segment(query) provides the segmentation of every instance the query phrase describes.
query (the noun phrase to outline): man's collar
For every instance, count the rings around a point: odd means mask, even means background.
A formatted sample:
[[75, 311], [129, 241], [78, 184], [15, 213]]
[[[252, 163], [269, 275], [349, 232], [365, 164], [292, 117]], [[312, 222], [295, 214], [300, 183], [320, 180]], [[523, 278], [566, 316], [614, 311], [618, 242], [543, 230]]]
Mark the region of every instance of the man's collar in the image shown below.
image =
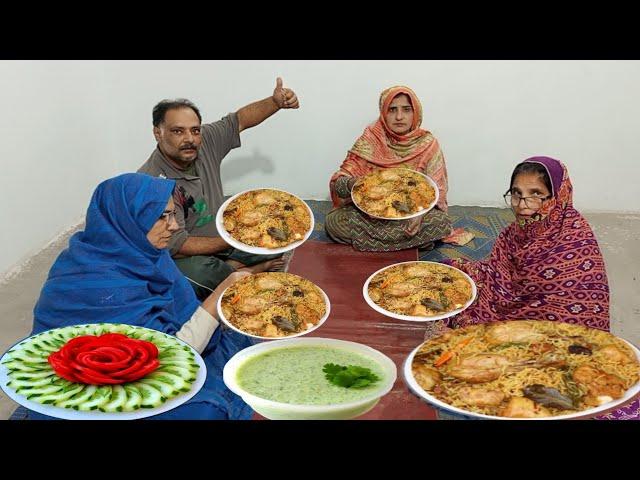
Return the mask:
[[[185, 170], [179, 168], [178, 166], [168, 159], [160, 149], [159, 146], [156, 146], [155, 154], [159, 159], [163, 165], [164, 169], [167, 174], [168, 178], [180, 178], [193, 179], [200, 178], [196, 176], [189, 173]], [[193, 162], [197, 161], [199, 157], [196, 157]]]

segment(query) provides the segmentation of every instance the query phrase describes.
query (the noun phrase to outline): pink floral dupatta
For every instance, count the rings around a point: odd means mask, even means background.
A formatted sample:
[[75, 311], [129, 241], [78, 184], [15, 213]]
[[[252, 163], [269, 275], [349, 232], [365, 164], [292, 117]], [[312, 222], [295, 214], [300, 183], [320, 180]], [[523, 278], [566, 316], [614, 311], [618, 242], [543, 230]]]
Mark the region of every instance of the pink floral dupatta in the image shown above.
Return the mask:
[[[333, 185], [340, 176], [361, 177], [377, 169], [403, 166], [419, 171], [431, 177], [439, 187], [438, 207], [445, 212], [447, 211], [447, 174], [443, 155], [438, 142], [430, 132], [419, 128], [422, 122], [422, 105], [413, 90], [404, 86], [394, 86], [383, 91], [380, 97], [379, 104], [380, 115], [378, 120], [366, 128], [363, 134], [354, 144], [340, 168], [331, 178], [330, 189], [334, 208], [351, 200], [339, 198]], [[386, 125], [385, 116], [391, 102], [399, 93], [408, 95], [414, 110], [414, 118], [410, 132], [403, 135], [394, 134]]]
[[497, 320], [522, 319], [535, 319], [567, 322], [609, 331], [609, 290], [603, 257], [594, 234], [587, 221], [572, 205], [572, 187], [566, 167], [560, 162], [548, 157], [533, 157], [524, 161], [542, 164], [546, 169], [552, 182], [553, 198], [544, 204], [536, 218], [521, 226], [516, 221], [500, 233], [488, 260], [468, 263], [456, 260], [448, 262], [464, 270], [476, 281], [478, 288], [478, 298], [470, 308], [451, 320], [452, 326], [463, 326]]

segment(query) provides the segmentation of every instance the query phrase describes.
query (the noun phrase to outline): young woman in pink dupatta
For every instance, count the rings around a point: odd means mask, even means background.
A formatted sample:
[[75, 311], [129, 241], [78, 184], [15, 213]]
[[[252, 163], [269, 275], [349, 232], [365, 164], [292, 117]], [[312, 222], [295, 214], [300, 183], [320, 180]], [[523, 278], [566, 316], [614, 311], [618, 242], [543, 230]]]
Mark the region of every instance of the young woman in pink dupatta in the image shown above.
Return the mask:
[[[416, 95], [409, 87], [395, 86], [382, 91], [379, 102], [380, 115], [378, 120], [367, 127], [348, 153], [338, 172], [333, 175], [330, 181], [330, 191], [334, 209], [326, 216], [325, 227], [329, 237], [340, 243], [351, 244], [355, 249], [363, 251], [392, 251], [418, 247], [423, 248], [432, 247], [434, 241], [449, 236], [452, 232], [451, 222], [447, 214], [447, 174], [443, 154], [436, 138], [430, 132], [420, 128], [422, 121], [422, 106]], [[403, 221], [391, 221], [375, 219], [358, 210], [351, 201], [351, 189], [358, 178], [376, 170], [401, 166], [410, 168], [430, 176], [439, 187], [439, 200], [436, 207], [423, 216]]]
[[[471, 307], [448, 321], [450, 327], [456, 328], [493, 321], [523, 319], [559, 321], [610, 331], [609, 288], [602, 254], [594, 234], [586, 219], [573, 207], [571, 182], [566, 168], [560, 161], [547, 157], [531, 157], [515, 167], [505, 199], [514, 211], [517, 220], [499, 234], [488, 261], [468, 262], [458, 259], [445, 262], [462, 269], [474, 279], [478, 288], [478, 298]], [[632, 404], [598, 418], [622, 419], [639, 418], [639, 400]], [[432, 336], [445, 326], [443, 322], [438, 325], [431, 325], [427, 336]]]

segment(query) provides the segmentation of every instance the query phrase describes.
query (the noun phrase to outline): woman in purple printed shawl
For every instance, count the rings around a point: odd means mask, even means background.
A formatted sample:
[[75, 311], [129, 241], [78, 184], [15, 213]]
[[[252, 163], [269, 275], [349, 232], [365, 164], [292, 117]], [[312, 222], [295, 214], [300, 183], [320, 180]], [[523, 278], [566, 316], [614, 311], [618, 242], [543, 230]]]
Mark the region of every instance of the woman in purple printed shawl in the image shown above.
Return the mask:
[[[505, 198], [516, 214], [516, 221], [500, 233], [487, 260], [476, 262], [468, 262], [458, 259], [445, 262], [460, 268], [473, 278], [478, 288], [478, 297], [472, 306], [457, 316], [449, 319], [448, 326], [455, 328], [498, 320], [535, 319], [566, 322], [609, 331], [609, 289], [603, 257], [593, 232], [585, 218], [573, 207], [571, 182], [566, 168], [560, 161], [547, 157], [532, 157], [516, 166]], [[598, 418], [619, 419], [640, 419], [639, 402], [637, 398], [632, 404]]]

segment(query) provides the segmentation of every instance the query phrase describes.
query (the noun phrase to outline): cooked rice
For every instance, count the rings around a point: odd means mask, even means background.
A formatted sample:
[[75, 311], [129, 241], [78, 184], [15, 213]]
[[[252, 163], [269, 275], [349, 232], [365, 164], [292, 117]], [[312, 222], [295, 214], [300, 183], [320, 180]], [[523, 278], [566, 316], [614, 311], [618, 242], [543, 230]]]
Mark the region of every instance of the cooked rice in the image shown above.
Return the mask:
[[228, 204], [223, 213], [223, 224], [225, 229], [231, 237], [247, 245], [273, 249], [287, 246], [304, 238], [311, 228], [311, 219], [308, 207], [298, 198], [288, 193], [271, 189], [260, 189], [243, 193]]
[[464, 307], [472, 297], [472, 285], [464, 274], [456, 268], [441, 264], [422, 262], [410, 262], [388, 268], [373, 277], [368, 286], [369, 297], [380, 307], [392, 313], [426, 318], [444, 314]]
[[222, 298], [221, 305], [225, 318], [237, 328], [250, 334], [265, 337], [284, 337], [300, 333], [315, 327], [326, 312], [326, 303], [324, 294], [318, 287], [308, 280], [293, 274], [278, 272], [263, 272], [241, 279], [226, 290]]
[[357, 207], [366, 213], [377, 217], [395, 219], [400, 219], [424, 210], [430, 209], [435, 201], [435, 190], [422, 174], [407, 168], [390, 168], [377, 170], [359, 179], [354, 186], [352, 192], [352, 198]]
[[[546, 406], [552, 416], [562, 415], [579, 412], [595, 406], [585, 403], [589, 393], [589, 385], [577, 382], [571, 375], [579, 366], [588, 365], [605, 374], [614, 375], [622, 381], [625, 391], [636, 384], [640, 378], [640, 364], [633, 350], [621, 339], [607, 332], [572, 324], [538, 320], [519, 320], [508, 322], [497, 322], [466, 327], [447, 332], [424, 343], [416, 353], [412, 365], [412, 372], [417, 382], [434, 397], [452, 406], [472, 412], [497, 416], [507, 416], [500, 413], [512, 397], [524, 397], [524, 387], [536, 384], [554, 388], [563, 395], [574, 400], [574, 409], [562, 409]], [[459, 365], [462, 359], [474, 358], [474, 354], [495, 354], [507, 357], [510, 366], [526, 361], [541, 363], [545, 355], [557, 355], [566, 365], [517, 367], [515, 371], [509, 371], [509, 367], [504, 367], [499, 377], [491, 381], [473, 383], [450, 376], [451, 369]], [[527, 327], [541, 336], [534, 341], [496, 343], [490, 336], [495, 326], [516, 323]], [[474, 405], [460, 395], [461, 390], [470, 387], [491, 391], [496, 390], [506, 395], [500, 405], [488, 406]], [[602, 349], [612, 345], [631, 360], [627, 363], [609, 359]], [[434, 369], [442, 376], [435, 386], [430, 384], [423, 374]], [[577, 345], [591, 349], [591, 355], [570, 353], [568, 348]], [[434, 364], [446, 352], [454, 352], [452, 359], [436, 368]], [[546, 353], [539, 350], [548, 349]]]

